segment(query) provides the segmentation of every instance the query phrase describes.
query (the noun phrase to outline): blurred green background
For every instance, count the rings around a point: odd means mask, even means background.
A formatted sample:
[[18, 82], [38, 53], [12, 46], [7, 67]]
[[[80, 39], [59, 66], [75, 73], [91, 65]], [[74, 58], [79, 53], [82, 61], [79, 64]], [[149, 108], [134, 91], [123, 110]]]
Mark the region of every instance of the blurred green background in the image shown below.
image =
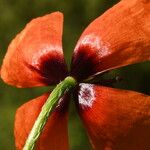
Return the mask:
[[[56, 11], [60, 11], [64, 13], [64, 26], [63, 43], [63, 47], [66, 59], [69, 66], [72, 52], [79, 37], [82, 32], [87, 25], [94, 19], [116, 3], [117, 0], [67, 0], [28, 0], [0, 0], [0, 64], [1, 64], [8, 45], [14, 36], [33, 18], [49, 13]], [[41, 88], [23, 89], [18, 89], [14, 87], [9, 86], [0, 81], [0, 150], [15, 150], [14, 143], [13, 130], [14, 118], [15, 112], [17, 108], [28, 100], [40, 95], [49, 89], [48, 88], [40, 87]], [[133, 65], [116, 70], [111, 71], [106, 75], [102, 78], [111, 78], [117, 75], [121, 76], [124, 80], [113, 85], [114, 87], [133, 90], [145, 93], [150, 95], [150, 63], [148, 62]], [[90, 145], [84, 128], [78, 116], [72, 100], [70, 108], [69, 127], [69, 132], [70, 144], [71, 150], [82, 150], [80, 149], [90, 150]]]

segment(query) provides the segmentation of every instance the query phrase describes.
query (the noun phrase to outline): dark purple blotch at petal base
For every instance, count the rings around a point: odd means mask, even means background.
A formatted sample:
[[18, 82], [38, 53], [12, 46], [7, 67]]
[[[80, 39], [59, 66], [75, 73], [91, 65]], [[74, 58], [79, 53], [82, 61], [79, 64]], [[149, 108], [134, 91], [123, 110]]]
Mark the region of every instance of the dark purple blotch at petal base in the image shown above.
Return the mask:
[[83, 45], [78, 48], [78, 52], [73, 54], [73, 56], [71, 66], [71, 75], [77, 79], [79, 81], [81, 81], [94, 74], [95, 70], [96, 63], [97, 61], [97, 57], [96, 53], [92, 50], [91, 51], [91, 47], [88, 45]]
[[36, 72], [42, 76], [43, 78], [38, 79], [40, 80], [47, 85], [49, 85], [49, 83], [53, 84], [58, 83], [64, 79], [68, 74], [67, 67], [65, 62], [61, 55], [58, 53], [54, 53], [52, 54], [53, 53], [42, 56], [38, 61], [38, 64], [37, 65], [33, 65], [25, 63], [27, 64], [30, 69]]

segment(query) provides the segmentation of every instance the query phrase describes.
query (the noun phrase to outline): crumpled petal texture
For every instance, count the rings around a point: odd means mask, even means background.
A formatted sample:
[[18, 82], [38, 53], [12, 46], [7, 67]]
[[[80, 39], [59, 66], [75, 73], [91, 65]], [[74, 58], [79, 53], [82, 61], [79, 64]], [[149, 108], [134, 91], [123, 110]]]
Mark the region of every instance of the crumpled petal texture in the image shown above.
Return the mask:
[[15, 39], [11, 43], [8, 48], [6, 55], [4, 59], [1, 71], [1, 76], [3, 80], [9, 84], [19, 87], [27, 87], [47, 85], [58, 83], [61, 80], [67, 75], [67, 71], [66, 66], [64, 59], [62, 47], [62, 41], [63, 15], [59, 12], [56, 12], [34, 19], [29, 23], [28, 23], [23, 31], [17, 35]]
[[[67, 99], [64, 98], [60, 103], [60, 104], [52, 114], [49, 118], [43, 130], [41, 135], [36, 144], [36, 150], [69, 150], [68, 137], [68, 132], [67, 127], [68, 118], [67, 107], [66, 103], [63, 102], [67, 100]], [[26, 103], [19, 108], [16, 113], [15, 122], [15, 127], [14, 131], [15, 135], [15, 142], [17, 150], [22, 150], [29, 133], [32, 128], [33, 125], [41, 110], [41, 108], [47, 99], [49, 95], [50, 94], [45, 94], [37, 98]]]
[[87, 130], [92, 145], [94, 150], [150, 150], [149, 138], [150, 140], [150, 96], [131, 91], [115, 89], [106, 87], [89, 84], [84, 84], [80, 84], [78, 95], [78, 100], [77, 104], [80, 116]]
[[150, 18], [150, 0], [123, 0], [117, 4], [95, 20], [87, 27], [81, 36], [76, 46], [73, 54], [72, 67], [72, 75], [78, 79], [79, 81], [87, 78], [96, 74], [99, 74], [106, 71], [123, 66], [148, 60], [150, 60]]

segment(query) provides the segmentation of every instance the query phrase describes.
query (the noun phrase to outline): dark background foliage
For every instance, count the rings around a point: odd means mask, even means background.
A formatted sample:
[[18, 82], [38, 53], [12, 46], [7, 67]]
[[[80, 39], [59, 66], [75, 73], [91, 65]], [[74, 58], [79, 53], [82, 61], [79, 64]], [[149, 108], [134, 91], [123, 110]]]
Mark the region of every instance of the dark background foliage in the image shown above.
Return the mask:
[[[115, 4], [118, 0], [64, 0], [23, 0], [0, 0], [0, 65], [5, 53], [10, 42], [19, 31], [33, 18], [49, 13], [56, 11], [60, 11], [64, 13], [64, 24], [63, 45], [66, 61], [70, 64], [71, 55], [77, 41], [80, 35], [86, 26], [94, 19], [100, 15], [106, 10]], [[0, 81], [0, 150], [14, 150], [14, 143], [13, 130], [14, 118], [15, 112], [17, 108], [28, 100], [40, 95], [50, 89], [45, 87], [26, 89], [18, 89], [14, 87], [9, 86]], [[133, 65], [109, 72], [102, 78], [112, 78], [119, 74], [124, 80], [120, 82], [113, 85], [113, 87], [116, 87], [124, 89], [128, 89], [150, 94], [150, 63], [148, 62]], [[73, 101], [71, 101], [70, 113], [69, 120], [69, 134], [71, 150], [84, 149], [89, 150], [90, 146], [88, 140], [85, 130], [79, 118], [75, 109]]]

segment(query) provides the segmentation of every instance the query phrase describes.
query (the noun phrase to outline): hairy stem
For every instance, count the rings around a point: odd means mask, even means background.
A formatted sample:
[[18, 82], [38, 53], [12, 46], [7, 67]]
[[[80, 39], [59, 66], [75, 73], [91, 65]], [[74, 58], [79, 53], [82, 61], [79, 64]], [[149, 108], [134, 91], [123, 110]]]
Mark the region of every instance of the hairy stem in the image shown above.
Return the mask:
[[28, 137], [24, 146], [23, 150], [33, 150], [36, 142], [38, 139], [48, 119], [48, 118], [51, 114], [55, 107], [56, 107], [59, 100], [63, 95], [71, 89], [77, 84], [76, 80], [72, 77], [68, 76], [70, 77], [67, 77], [61, 82], [57, 85], [51, 93], [47, 100], [43, 106], [39, 115], [33, 126], [33, 127]]

